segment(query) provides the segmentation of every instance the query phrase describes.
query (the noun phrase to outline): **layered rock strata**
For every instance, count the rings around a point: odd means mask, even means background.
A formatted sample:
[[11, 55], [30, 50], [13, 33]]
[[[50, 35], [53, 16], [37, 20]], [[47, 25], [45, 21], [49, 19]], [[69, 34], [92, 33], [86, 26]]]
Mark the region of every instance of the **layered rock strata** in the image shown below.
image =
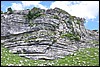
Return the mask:
[[[14, 10], [10, 15], [8, 11], [6, 14], [1, 14], [1, 43], [3, 43], [5, 47], [9, 49], [12, 53], [17, 54], [20, 56], [36, 60], [39, 59], [53, 59], [62, 58], [67, 55], [73, 54], [75, 52], [79, 49], [81, 48], [98, 47], [99, 45], [99, 32], [91, 31], [92, 30], [87, 30], [84, 25], [85, 19], [83, 18], [76, 17], [71, 15], [65, 11], [58, 8], [50, 9], [46, 10], [38, 8], [34, 8], [30, 10], [22, 10], [18, 11], [19, 10]], [[24, 17], [26, 16], [30, 13], [28, 12], [30, 11], [34, 13], [31, 15], [35, 17], [30, 20]]]

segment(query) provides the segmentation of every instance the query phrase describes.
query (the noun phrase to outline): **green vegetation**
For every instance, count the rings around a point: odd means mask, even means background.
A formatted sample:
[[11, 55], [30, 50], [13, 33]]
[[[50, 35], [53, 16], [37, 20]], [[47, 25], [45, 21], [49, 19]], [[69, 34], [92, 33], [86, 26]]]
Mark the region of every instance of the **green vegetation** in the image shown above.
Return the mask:
[[27, 39], [23, 41], [26, 42], [26, 43], [30, 41]]
[[93, 40], [88, 42], [95, 44], [99, 44], [99, 41]]
[[43, 14], [39, 14], [41, 13], [37, 10], [39, 9], [34, 7], [33, 9], [29, 11], [29, 13], [25, 16], [24, 17], [29, 20], [29, 25], [31, 26], [35, 25], [32, 23], [32, 20], [37, 18], [38, 17], [42, 15]]
[[82, 19], [83, 18], [78, 18], [76, 23], [80, 25], [81, 22], [83, 22]]
[[67, 24], [68, 22], [71, 26], [72, 25], [72, 21], [74, 20], [69, 17], [69, 21], [68, 19]]
[[40, 8], [34, 7], [33, 7], [32, 10], [36, 10], [36, 11]]
[[40, 9], [35, 7], [32, 9], [31, 8], [31, 12], [33, 19], [35, 19], [43, 14], [39, 14], [42, 13], [38, 10]]
[[54, 32], [53, 31], [54, 35], [58, 34], [55, 32]]
[[64, 13], [69, 15], [70, 17], [71, 15], [69, 13], [61, 9], [60, 8], [59, 13]]
[[72, 16], [70, 15], [69, 19], [73, 21], [75, 20], [73, 19], [77, 17], [76, 16]]
[[1, 47], [1, 66], [10, 66], [8, 65], [17, 66], [99, 66], [99, 48], [90, 48], [82, 49], [72, 55], [66, 56], [65, 58], [53, 60], [33, 60], [21, 57], [18, 56], [18, 54], [13, 54], [10, 52], [9, 51], [7, 48]]
[[99, 44], [99, 41], [95, 41], [94, 39], [93, 44]]
[[66, 21], [69, 23], [71, 23], [71, 20]]
[[46, 14], [41, 14], [41, 16], [46, 16]]
[[54, 32], [51, 31], [47, 33], [49, 34], [47, 35], [51, 36], [56, 35], [56, 32], [52, 31]]
[[[69, 19], [73, 21], [75, 20], [73, 19], [77, 17], [76, 16], [70, 16]], [[81, 20], [77, 19], [77, 22], [75, 23], [80, 24], [81, 22]]]
[[29, 40], [36, 40], [38, 38], [36, 37], [32, 38], [27, 39]]
[[29, 20], [29, 25], [32, 26], [33, 26], [32, 19], [34, 18], [32, 12], [30, 10], [29, 13], [24, 17]]
[[54, 19], [58, 19], [60, 18], [56, 15], [54, 15]]
[[24, 40], [24, 42], [29, 42], [31, 39], [33, 41], [37, 39], [37, 37], [33, 37], [35, 38], [29, 38]]
[[33, 19], [33, 16], [30, 10], [29, 12], [25, 17], [29, 20]]
[[63, 20], [65, 24], [67, 23], [65, 22], [67, 21]]
[[12, 8], [10, 7], [6, 10], [10, 12], [9, 14], [12, 14], [13, 12]]
[[34, 13], [36, 14], [32, 14], [34, 15], [34, 19], [35, 19], [40, 16], [42, 15], [39, 13]]
[[80, 22], [81, 21], [77, 20], [77, 24], [80, 24]]
[[7, 12], [4, 12], [4, 14], [7, 14]]
[[33, 27], [34, 26], [34, 22], [33, 24], [31, 20], [29, 23], [29, 26]]
[[66, 33], [68, 34], [62, 34], [61, 36], [62, 38], [67, 37], [71, 40], [74, 40], [79, 41], [80, 40], [79, 36], [71, 33]]
[[81, 19], [77, 19], [77, 22], [76, 23], [80, 25], [81, 21]]
[[79, 41], [80, 40], [79, 36], [77, 36], [73, 37], [74, 40]]

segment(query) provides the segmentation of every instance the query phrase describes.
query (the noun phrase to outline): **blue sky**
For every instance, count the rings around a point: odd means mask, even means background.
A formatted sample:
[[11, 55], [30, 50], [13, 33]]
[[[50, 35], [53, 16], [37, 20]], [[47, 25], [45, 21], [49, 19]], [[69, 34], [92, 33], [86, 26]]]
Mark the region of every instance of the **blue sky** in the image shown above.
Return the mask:
[[93, 30], [94, 29], [99, 30], [99, 1], [1, 1], [1, 10], [4, 12], [6, 12], [7, 8], [10, 7], [14, 10], [17, 10], [30, 9], [34, 7], [38, 7], [42, 9], [46, 9], [53, 8], [57, 7], [62, 9], [68, 12], [72, 15], [79, 17], [85, 18], [86, 20], [85, 24], [84, 24], [87, 30], [88, 29]]

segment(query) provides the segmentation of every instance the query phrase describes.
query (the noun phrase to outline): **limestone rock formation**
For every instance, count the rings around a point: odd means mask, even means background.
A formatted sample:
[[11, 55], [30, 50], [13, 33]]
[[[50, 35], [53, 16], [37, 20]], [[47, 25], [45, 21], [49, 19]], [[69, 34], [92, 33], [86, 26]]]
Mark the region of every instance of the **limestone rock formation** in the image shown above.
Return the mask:
[[73, 54], [75, 52], [79, 49], [81, 48], [98, 47], [99, 45], [99, 33], [100, 32], [96, 31], [87, 30], [84, 25], [85, 20], [84, 18], [74, 17], [76, 16], [71, 16], [70, 14], [63, 10], [58, 8], [50, 9], [46, 10], [34, 7], [33, 9], [29, 10], [13, 10], [13, 13], [6, 12], [8, 13], [4, 14], [1, 14], [1, 43], [3, 43], [5, 47], [9, 49], [12, 53], [17, 54], [24, 57], [36, 60], [39, 59], [53, 59], [62, 58], [67, 55]]

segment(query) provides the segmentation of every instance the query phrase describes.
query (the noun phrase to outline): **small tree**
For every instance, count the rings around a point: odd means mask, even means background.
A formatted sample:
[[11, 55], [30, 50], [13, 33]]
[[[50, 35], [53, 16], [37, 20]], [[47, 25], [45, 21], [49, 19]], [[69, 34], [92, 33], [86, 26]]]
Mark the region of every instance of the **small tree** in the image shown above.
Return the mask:
[[27, 20], [28, 18], [30, 26], [33, 26], [34, 24], [33, 25], [32, 20], [37, 18], [37, 17], [41, 16], [40, 12], [38, 12], [34, 13], [31, 9], [28, 14], [25, 16]]
[[29, 21], [30, 26], [34, 25], [32, 23], [33, 15], [31, 11], [30, 10], [27, 16], [27, 18]]
[[13, 12], [10, 6], [7, 10], [8, 12], [9, 10], [9, 14], [12, 14]]

